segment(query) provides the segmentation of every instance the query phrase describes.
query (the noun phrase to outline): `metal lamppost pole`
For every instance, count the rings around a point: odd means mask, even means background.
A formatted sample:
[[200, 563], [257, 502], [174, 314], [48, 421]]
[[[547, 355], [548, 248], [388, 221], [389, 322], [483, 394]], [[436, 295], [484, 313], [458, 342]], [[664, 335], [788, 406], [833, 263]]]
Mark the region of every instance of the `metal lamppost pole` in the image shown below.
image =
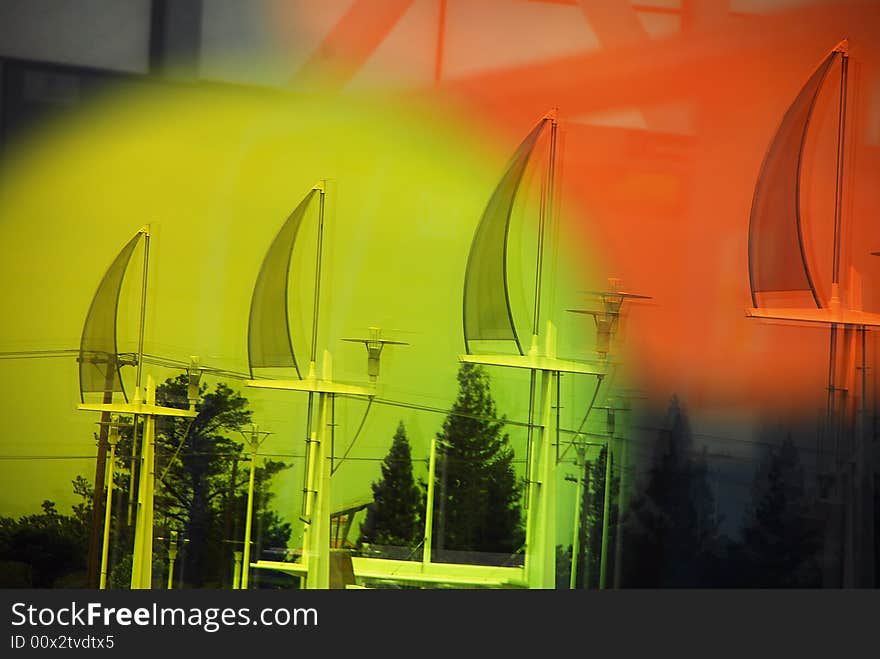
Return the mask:
[[109, 532], [112, 510], [112, 497], [116, 447], [119, 439], [118, 426], [118, 417], [113, 415], [110, 425], [107, 439], [109, 446], [109, 455], [106, 470], [106, 500], [104, 514], [103, 534], [99, 589], [105, 589], [107, 577], [109, 544]]
[[530, 419], [535, 427], [532, 450], [528, 452], [526, 470], [528, 481], [524, 578], [529, 588], [544, 589], [555, 589], [555, 566], [556, 526], [555, 522], [557, 449], [556, 444], [556, 417], [552, 412], [553, 379], [564, 373], [591, 375], [601, 382], [605, 374], [604, 366], [556, 358], [556, 326], [549, 320], [546, 325], [544, 351], [540, 352], [538, 336], [533, 334], [531, 349], [527, 355], [459, 355], [459, 362], [529, 369], [537, 384], [538, 404], [531, 407]]
[[[140, 461], [140, 473], [137, 502], [131, 584], [131, 589], [150, 589], [152, 581], [153, 502], [155, 479], [155, 416], [145, 414]], [[151, 375], [147, 375], [146, 405], [155, 405], [155, 383]]]
[[429, 463], [429, 471], [426, 506], [425, 530], [423, 546], [423, 564], [428, 565], [431, 561], [431, 554], [433, 530], [434, 494], [436, 474], [436, 463], [437, 443], [441, 444], [445, 448], [449, 443], [442, 441], [438, 441], [436, 437], [432, 437], [431, 443]]
[[[305, 569], [305, 589], [329, 589], [330, 535], [330, 490], [333, 455], [332, 436], [333, 408], [336, 395], [356, 396], [371, 399], [375, 396], [379, 355], [384, 344], [396, 342], [380, 339], [377, 327], [368, 339], [355, 339], [366, 345], [368, 356], [368, 371], [372, 384], [367, 386], [351, 385], [332, 381], [332, 355], [325, 348], [320, 376], [317, 369], [320, 298], [324, 228], [326, 180], [315, 184], [303, 203], [308, 203], [318, 194], [318, 214], [310, 357], [307, 375], [301, 378], [290, 339], [289, 318], [283, 317], [270, 338], [256, 330], [258, 326], [266, 328], [264, 321], [254, 322], [268, 308], [278, 308], [279, 298], [266, 293], [266, 282], [281, 272], [289, 274], [290, 260], [297, 234], [296, 228], [288, 232], [289, 227], [297, 227], [306, 208], [301, 203], [285, 224], [268, 251], [254, 289], [249, 327], [249, 359], [252, 379], [254, 366], [267, 367], [295, 367], [298, 379], [288, 380], [249, 379], [246, 386], [305, 392], [308, 396], [306, 442], [305, 481], [303, 492], [303, 562]], [[282, 356], [264, 354], [264, 343], [275, 344], [279, 332], [287, 335], [278, 349]], [[279, 300], [286, 311], [286, 294]], [[314, 409], [317, 394], [317, 414]]]
[[141, 397], [141, 388], [136, 388], [134, 400], [130, 403], [92, 404], [80, 404], [77, 409], [102, 412], [106, 411], [144, 417], [144, 430], [141, 445], [141, 468], [137, 498], [138, 506], [135, 524], [131, 585], [131, 589], [150, 589], [152, 578], [153, 504], [153, 495], [155, 479], [154, 439], [155, 431], [155, 416], [195, 417], [197, 412], [190, 410], [183, 410], [156, 405], [155, 398], [156, 385], [151, 375], [147, 375], [145, 401]]
[[427, 492], [426, 508], [425, 529], [423, 547], [423, 563], [428, 564], [431, 560], [431, 553], [433, 522], [434, 497], [436, 466], [436, 437], [432, 437], [430, 447], [429, 468]]
[[[310, 548], [308, 552], [309, 572], [306, 587], [310, 589], [329, 589], [330, 584], [329, 579], [330, 563], [329, 551], [330, 541], [329, 525], [330, 505], [330, 451], [328, 426], [329, 422], [329, 410], [333, 394], [328, 392], [320, 392], [318, 396], [318, 430], [313, 435], [313, 442], [315, 459], [311, 492], [312, 502], [309, 529]], [[325, 352], [324, 373], [329, 376], [329, 367], [330, 361], [329, 352]]]
[[[198, 357], [192, 357], [188, 375], [188, 392], [189, 410], [161, 407], [156, 405], [156, 385], [152, 375], [147, 374], [146, 399], [142, 413], [145, 417], [141, 453], [141, 463], [139, 485], [131, 584], [131, 589], [150, 589], [152, 585], [152, 568], [155, 473], [155, 418], [160, 415], [193, 418], [197, 416], [195, 406], [201, 372], [198, 367]], [[139, 390], [136, 390], [136, 404], [139, 398]]]
[[317, 377], [317, 370], [314, 362], [310, 363], [309, 376], [300, 380], [248, 380], [247, 386], [254, 387], [308, 392], [312, 398], [317, 393], [317, 422], [310, 425], [311, 431], [307, 441], [307, 461], [305, 482], [304, 513], [303, 519], [306, 525], [303, 534], [304, 562], [306, 566], [305, 589], [329, 589], [330, 497], [330, 463], [332, 456], [330, 441], [330, 428], [331, 408], [335, 396], [339, 394], [369, 398], [375, 395], [375, 388], [334, 382], [332, 378], [332, 359], [329, 351], [324, 350], [321, 377]]
[[258, 426], [254, 424], [247, 438], [250, 450], [250, 469], [248, 489], [247, 503], [242, 565], [240, 584], [233, 586], [242, 589], [248, 589], [250, 558], [250, 553], [255, 475], [255, 470], [257, 451], [261, 442], [270, 432], [258, 432]]
[[[105, 396], [105, 402], [99, 404], [83, 403], [78, 406], [79, 410], [97, 411], [107, 414], [128, 414], [133, 415], [132, 458], [136, 452], [139, 417], [144, 417], [141, 445], [139, 485], [136, 498], [138, 504], [132, 560], [131, 588], [151, 588], [151, 580], [153, 528], [153, 495], [155, 480], [154, 437], [156, 416], [196, 417], [192, 400], [189, 411], [157, 405], [155, 400], [156, 386], [154, 379], [148, 373], [145, 389], [141, 386], [143, 369], [146, 307], [150, 237], [148, 225], [140, 229], [144, 236], [144, 261], [141, 287], [140, 314], [136, 363], [137, 369], [133, 402], [113, 403], [112, 396]], [[130, 495], [134, 505], [134, 466], [133, 462]], [[107, 571], [105, 562], [101, 572]]]
[[[138, 346], [136, 358], [135, 402], [140, 402], [143, 367], [143, 350], [145, 331], [146, 305], [150, 241], [150, 228], [147, 224], [143, 229], [144, 235], [144, 246], [143, 267], [138, 340]], [[129, 491], [129, 503], [128, 524], [135, 522], [135, 507], [136, 503], [135, 490], [135, 472], [138, 438], [138, 415], [134, 415], [133, 424], [131, 455], [132, 460], [131, 467]], [[143, 467], [143, 457], [141, 461]]]

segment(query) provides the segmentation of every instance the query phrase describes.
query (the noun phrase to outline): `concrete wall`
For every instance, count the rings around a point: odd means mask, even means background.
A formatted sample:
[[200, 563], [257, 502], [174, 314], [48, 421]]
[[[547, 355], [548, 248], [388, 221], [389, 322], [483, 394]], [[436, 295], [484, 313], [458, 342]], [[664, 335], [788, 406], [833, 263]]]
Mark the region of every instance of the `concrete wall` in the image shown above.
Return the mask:
[[147, 73], [149, 65], [150, 0], [11, 0], [0, 0], [0, 56], [43, 61], [137, 73]]

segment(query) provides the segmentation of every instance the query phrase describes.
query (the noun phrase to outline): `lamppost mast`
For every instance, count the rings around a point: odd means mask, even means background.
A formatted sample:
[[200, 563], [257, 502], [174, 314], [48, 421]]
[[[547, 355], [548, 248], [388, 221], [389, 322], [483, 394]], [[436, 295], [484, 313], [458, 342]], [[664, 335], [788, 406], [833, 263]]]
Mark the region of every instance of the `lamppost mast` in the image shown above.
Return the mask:
[[249, 578], [251, 533], [252, 526], [254, 489], [257, 452], [261, 443], [271, 432], [260, 432], [257, 425], [253, 424], [250, 431], [242, 434], [248, 443], [250, 452], [250, 467], [247, 502], [244, 542], [240, 584], [234, 585], [234, 588], [247, 589]]

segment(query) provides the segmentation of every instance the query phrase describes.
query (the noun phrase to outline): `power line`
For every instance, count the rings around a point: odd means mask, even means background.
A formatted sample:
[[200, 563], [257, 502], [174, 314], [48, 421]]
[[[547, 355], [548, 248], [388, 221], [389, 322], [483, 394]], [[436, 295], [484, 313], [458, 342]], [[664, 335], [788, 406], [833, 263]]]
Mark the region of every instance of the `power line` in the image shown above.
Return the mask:
[[[81, 459], [96, 460], [96, 455], [0, 455], [0, 460], [52, 460]], [[236, 458], [240, 459], [248, 457], [241, 453], [186, 452], [177, 454], [180, 457], [188, 457], [211, 456], [219, 458], [230, 459]], [[258, 457], [276, 457], [303, 458], [303, 455], [294, 454], [272, 453], [258, 453]], [[130, 461], [136, 461], [140, 459], [139, 457], [125, 456], [116, 456], [116, 460], [121, 462]]]
[[95, 455], [81, 456], [83, 455], [60, 455], [56, 456], [46, 455], [0, 455], [0, 460], [66, 460], [81, 459], [96, 460]]
[[73, 349], [60, 349], [58, 350], [42, 350], [20, 351], [0, 351], [0, 359], [32, 359], [45, 358], [68, 357], [79, 355], [80, 351]]
[[[781, 444], [767, 441], [731, 437], [705, 433], [691, 433], [691, 437], [709, 439], [753, 445], [764, 446], [770, 448], [779, 448]], [[810, 453], [820, 455], [835, 455], [834, 451], [816, 449], [805, 446], [796, 445], [798, 452]], [[667, 432], [670, 430], [666, 428], [644, 426], [634, 426], [635, 430], [654, 432]]]
[[[537, 427], [536, 424], [504, 418], [488, 417], [457, 412], [454, 409], [407, 402], [386, 398], [373, 397], [369, 400], [379, 405], [399, 407], [419, 411], [423, 411], [486, 422], [495, 422], [507, 426], [524, 428]], [[0, 351], [0, 359], [32, 359], [76, 357], [81, 353], [79, 349], [48, 349], [44, 350]], [[778, 448], [778, 444], [765, 441], [724, 436], [707, 433], [692, 433], [692, 437], [773, 448]], [[175, 369], [186, 370], [192, 366], [189, 362], [167, 357], [145, 353], [142, 360], [146, 363]], [[560, 434], [593, 437], [607, 439], [607, 434], [586, 432], [583, 428], [589, 416], [598, 388], [578, 429], [558, 428]], [[251, 374], [231, 370], [202, 366], [201, 371], [214, 376], [243, 380], [252, 380]], [[835, 456], [835, 451], [799, 446], [797, 451], [818, 456]], [[647, 426], [634, 426], [634, 431], [663, 432], [669, 429]], [[353, 444], [358, 438], [367, 418], [365, 414], [347, 451], [351, 450]], [[638, 440], [629, 440], [631, 447], [638, 446]], [[21, 459], [17, 457], [0, 456], [0, 459]], [[727, 459], [738, 459], [745, 462], [751, 459], [731, 457]], [[47, 459], [65, 459], [51, 456], [43, 456]], [[346, 398], [358, 398], [353, 396], [341, 395]], [[576, 443], [568, 442], [568, 448]], [[43, 459], [38, 456], [33, 459]]]
[[[53, 349], [49, 350], [34, 350], [0, 351], [0, 359], [29, 359], [78, 357], [82, 351], [78, 349]], [[192, 367], [190, 362], [162, 356], [144, 353], [142, 362], [150, 364], [169, 368], [186, 370]], [[251, 376], [247, 373], [201, 365], [200, 370], [207, 374], [241, 380], [251, 380]]]
[[[504, 418], [490, 417], [469, 414], [457, 412], [450, 408], [443, 408], [420, 404], [410, 403], [384, 398], [373, 397], [373, 401], [380, 405], [400, 407], [421, 411], [426, 411], [435, 413], [448, 415], [480, 421], [487, 421], [500, 423], [506, 425], [528, 428], [530, 424], [526, 422], [515, 421]], [[360, 398], [343, 394], [341, 397], [350, 398]]]
[[331, 477], [333, 473], [335, 473], [348, 457], [350, 452], [353, 448], [363, 429], [373, 402], [373, 398], [370, 398], [360, 423], [349, 445], [337, 464], [331, 469]]

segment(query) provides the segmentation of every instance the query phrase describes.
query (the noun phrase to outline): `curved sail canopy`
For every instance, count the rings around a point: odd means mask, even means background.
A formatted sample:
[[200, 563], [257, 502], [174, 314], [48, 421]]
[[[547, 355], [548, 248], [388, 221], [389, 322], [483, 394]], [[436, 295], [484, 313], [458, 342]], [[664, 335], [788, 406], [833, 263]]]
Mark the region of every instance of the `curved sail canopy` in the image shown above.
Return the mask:
[[804, 248], [800, 212], [800, 175], [805, 138], [816, 99], [825, 78], [838, 52], [834, 51], [828, 55], [812, 75], [785, 114], [764, 159], [754, 193], [749, 226], [749, 272], [753, 306], [758, 307], [757, 294], [762, 292], [807, 291], [811, 293], [817, 307], [822, 307], [808, 265]]
[[319, 191], [313, 188], [303, 199], [290, 215], [276, 236], [265, 256], [252, 296], [248, 332], [248, 349], [249, 365], [252, 377], [254, 368], [271, 367], [294, 367], [298, 377], [302, 377], [295, 355], [290, 334], [288, 306], [289, 273], [293, 250], [302, 221], [311, 201]]
[[118, 302], [126, 270], [132, 255], [143, 233], [139, 231], [122, 249], [106, 272], [93, 298], [84, 324], [79, 355], [79, 367], [81, 400], [85, 402], [85, 393], [107, 393], [121, 392], [127, 401], [123, 384], [119, 372], [120, 365], [118, 356], [116, 335]]
[[510, 306], [506, 269], [509, 226], [513, 205], [528, 162], [543, 129], [552, 120], [546, 116], [536, 125], [519, 146], [509, 163], [503, 177], [494, 191], [482, 215], [472, 242], [465, 276], [463, 314], [465, 349], [470, 355], [470, 342], [482, 340], [506, 340], [514, 342], [521, 355], [523, 351], [515, 327]]

